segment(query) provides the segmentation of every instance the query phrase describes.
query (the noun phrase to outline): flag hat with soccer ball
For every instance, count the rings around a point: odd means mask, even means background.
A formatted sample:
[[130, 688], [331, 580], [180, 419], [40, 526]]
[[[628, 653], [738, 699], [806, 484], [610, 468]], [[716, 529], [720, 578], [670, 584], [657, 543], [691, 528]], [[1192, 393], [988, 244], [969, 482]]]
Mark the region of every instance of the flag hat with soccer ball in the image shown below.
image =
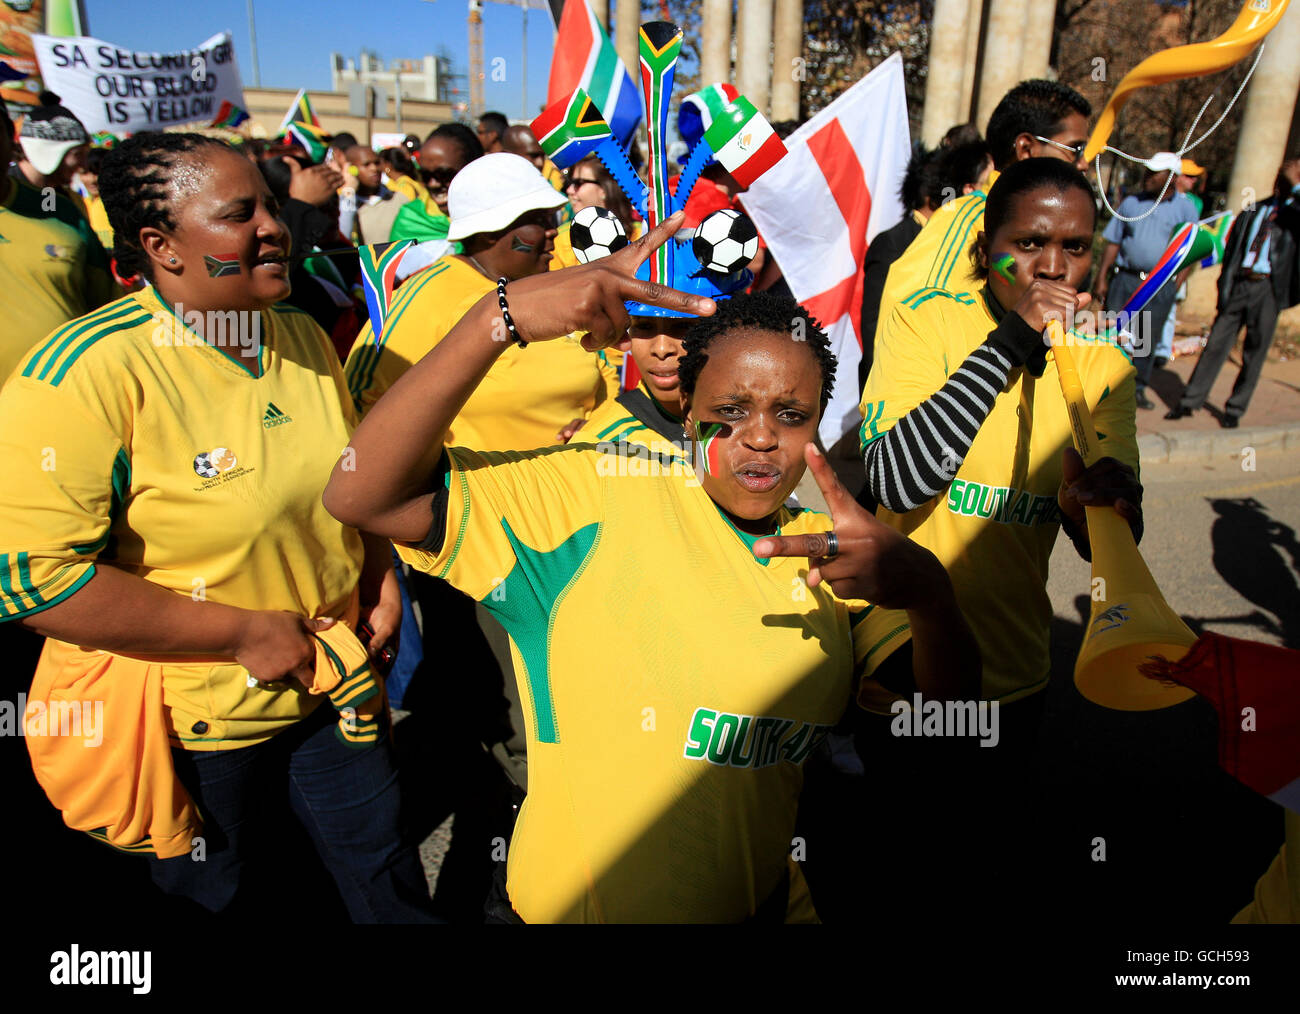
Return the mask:
[[[651, 229], [685, 206], [704, 166], [715, 159], [745, 188], [784, 156], [786, 149], [762, 114], [730, 85], [712, 85], [683, 101], [703, 128], [691, 151], [674, 195], [668, 191], [667, 120], [675, 69], [683, 34], [675, 24], [659, 21], [640, 26], [640, 67], [648, 133], [648, 186], [637, 177], [625, 150], [615, 139], [600, 109], [581, 87], [549, 107], [531, 124], [542, 148], [558, 167], [565, 170], [587, 155], [596, 154]], [[726, 208], [705, 218], [689, 243], [674, 240], [663, 245], [638, 269], [637, 277], [696, 295], [717, 299], [728, 298], [750, 286], [752, 275], [744, 266], [758, 253], [758, 235], [752, 221], [735, 211]], [[629, 243], [623, 226], [610, 210], [591, 206], [576, 214], [569, 232], [575, 256], [585, 263], [616, 251]], [[626, 307], [633, 316], [694, 316], [630, 300]]]

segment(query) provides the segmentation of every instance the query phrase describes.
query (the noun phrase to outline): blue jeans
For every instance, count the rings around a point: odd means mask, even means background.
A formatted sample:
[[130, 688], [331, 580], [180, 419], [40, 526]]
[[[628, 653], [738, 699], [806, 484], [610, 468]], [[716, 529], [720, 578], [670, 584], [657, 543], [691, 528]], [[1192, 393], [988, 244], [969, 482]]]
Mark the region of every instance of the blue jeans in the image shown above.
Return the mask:
[[359, 923], [436, 923], [416, 848], [402, 838], [397, 770], [388, 736], [367, 747], [346, 746], [335, 733], [338, 715], [326, 701], [309, 717], [260, 744], [218, 753], [173, 749], [174, 768], [204, 817], [203, 843], [191, 855], [163, 860], [150, 856], [152, 880], [168, 894], [184, 896], [213, 912], [275, 910], [275, 892], [284, 880], [292, 881], [302, 861], [280, 833], [290, 811], [308, 835], [339, 891], [352, 921]]

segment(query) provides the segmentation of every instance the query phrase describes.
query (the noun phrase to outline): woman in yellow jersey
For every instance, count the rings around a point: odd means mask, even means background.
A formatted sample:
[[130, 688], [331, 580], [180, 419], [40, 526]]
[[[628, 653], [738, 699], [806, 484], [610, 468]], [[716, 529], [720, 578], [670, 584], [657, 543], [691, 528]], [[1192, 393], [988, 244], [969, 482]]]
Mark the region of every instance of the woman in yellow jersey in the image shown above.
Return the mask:
[[[807, 906], [791, 911], [801, 887], [788, 857], [803, 760], [843, 711], [860, 678], [881, 674], [891, 661], [929, 697], [959, 697], [976, 689], [977, 654], [936, 560], [859, 509], [811, 443], [835, 373], [827, 338], [796, 304], [760, 296], [730, 300], [688, 336], [679, 378], [700, 465], [670, 460], [652, 474], [621, 472], [618, 459], [585, 442], [524, 453], [488, 454], [443, 445], [457, 412], [503, 351], [491, 335], [500, 322], [527, 356], [551, 335], [586, 331], [590, 347], [621, 342], [629, 322], [624, 299], [699, 315], [713, 314], [715, 302], [635, 279], [635, 268], [680, 228], [680, 212], [633, 246], [592, 264], [511, 283], [488, 294], [375, 407], [352, 438], [356, 472], [335, 469], [324, 498], [334, 516], [394, 539], [407, 561], [460, 587], [498, 615], [511, 635], [516, 671], [529, 718], [529, 789], [509, 852], [509, 906], [524, 921], [734, 921], [815, 917]], [[805, 470], [805, 459], [827, 495], [833, 518], [785, 509], [784, 501]], [[807, 340], [791, 341], [791, 314], [805, 324]], [[667, 608], [684, 618], [669, 630], [660, 619]]]
[[[1135, 430], [1135, 373], [1129, 355], [1113, 336], [1068, 331], [1085, 395], [1108, 456], [1086, 470], [1075, 451], [1060, 382], [1041, 335], [1050, 320], [1089, 324], [1086, 284], [1091, 267], [1096, 204], [1087, 181], [1077, 169], [1055, 158], [1031, 158], [1008, 165], [989, 191], [982, 231], [969, 255], [981, 287], [965, 294], [926, 287], [906, 295], [882, 322], [864, 395], [863, 448], [870, 492], [879, 500], [878, 518], [933, 551], [950, 573], [962, 611], [981, 645], [984, 699], [997, 703], [997, 735], [983, 748], [955, 757], [956, 743], [899, 739], [891, 723], [888, 698], [877, 704], [884, 717], [867, 717], [858, 741], [868, 770], [885, 766], [900, 773], [899, 799], [912, 808], [895, 827], [914, 835], [886, 849], [913, 860], [912, 872], [932, 870], [936, 857], [948, 862], [952, 882], [924, 878], [939, 897], [950, 897], [955, 884], [988, 886], [1003, 905], [1035, 904], [1050, 870], [1036, 868], [1053, 792], [1034, 793], [1035, 754], [1051, 668], [1049, 638], [1053, 609], [1047, 592], [1048, 562], [1062, 527], [1085, 560], [1090, 554], [1084, 506], [1113, 506], [1141, 536], [1141, 498]], [[966, 829], [971, 846], [953, 854], [945, 832], [956, 825]], [[906, 875], [904, 905], [919, 903]], [[930, 791], [941, 784], [952, 794], [936, 800]], [[880, 895], [875, 883], [864, 886], [863, 898]]]
[[[122, 270], [147, 277], [149, 286], [61, 328], [31, 350], [0, 397], [0, 462], [9, 478], [0, 497], [0, 614], [48, 637], [33, 686], [54, 701], [98, 684], [138, 717], [118, 709], [103, 728], [103, 758], [136, 741], [147, 751], [132, 770], [99, 771], [88, 749], [79, 769], [36, 767], [43, 786], [59, 785], [65, 818], [108, 805], [89, 793], [118, 794], [141, 822], [83, 827], [124, 849], [148, 853], [154, 882], [215, 912], [249, 910], [248, 873], [288, 882], [300, 862], [271, 831], [292, 814], [305, 827], [355, 921], [428, 921], [430, 908], [418, 857], [399, 835], [399, 796], [379, 684], [353, 631], [369, 621], [372, 658], [390, 641], [401, 617], [387, 545], [340, 524], [323, 511], [318, 496], [336, 449], [346, 442], [355, 417], [333, 349], [311, 318], [281, 304], [288, 293], [288, 234], [258, 169], [222, 141], [197, 135], [142, 133], [108, 154], [99, 180]], [[320, 684], [323, 660], [348, 659], [346, 687], [365, 685], [373, 720], [368, 738], [349, 736], [358, 726], [306, 687]], [[201, 817], [200, 834], [168, 837], [177, 813]], [[29, 741], [34, 758], [51, 754]]]

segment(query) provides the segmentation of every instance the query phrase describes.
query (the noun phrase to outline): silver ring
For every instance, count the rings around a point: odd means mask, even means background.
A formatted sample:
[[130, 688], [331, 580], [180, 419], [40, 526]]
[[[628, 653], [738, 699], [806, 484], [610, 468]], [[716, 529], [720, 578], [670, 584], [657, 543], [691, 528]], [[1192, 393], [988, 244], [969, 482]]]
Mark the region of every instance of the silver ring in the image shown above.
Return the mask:
[[827, 542], [827, 551], [822, 557], [823, 560], [831, 560], [838, 556], [839, 549], [837, 534], [833, 530], [825, 533]]

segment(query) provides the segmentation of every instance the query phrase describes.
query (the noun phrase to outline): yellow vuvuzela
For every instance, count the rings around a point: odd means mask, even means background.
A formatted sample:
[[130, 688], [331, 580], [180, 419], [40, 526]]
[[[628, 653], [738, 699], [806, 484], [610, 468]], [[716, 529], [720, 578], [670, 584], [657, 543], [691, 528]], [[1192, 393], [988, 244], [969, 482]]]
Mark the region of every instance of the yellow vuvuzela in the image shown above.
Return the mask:
[[[1138, 666], [1157, 656], [1177, 662], [1197, 639], [1163, 598], [1136, 545], [1128, 523], [1111, 507], [1085, 507], [1092, 559], [1092, 607], [1073, 675], [1079, 691], [1092, 702], [1117, 710], [1136, 711], [1155, 710], [1188, 700], [1194, 692], [1184, 687], [1167, 685], [1140, 674]], [[1059, 321], [1048, 325], [1052, 349], [1076, 447], [1088, 467], [1101, 457], [1099, 443], [1067, 340]]]
[[1217, 38], [1203, 42], [1173, 47], [1148, 57], [1124, 76], [1099, 117], [1090, 137], [1084, 156], [1090, 163], [1104, 150], [1119, 112], [1132, 93], [1140, 88], [1185, 78], [1204, 76], [1227, 69], [1250, 53], [1269, 31], [1278, 24], [1290, 0], [1248, 0], [1233, 25]]

